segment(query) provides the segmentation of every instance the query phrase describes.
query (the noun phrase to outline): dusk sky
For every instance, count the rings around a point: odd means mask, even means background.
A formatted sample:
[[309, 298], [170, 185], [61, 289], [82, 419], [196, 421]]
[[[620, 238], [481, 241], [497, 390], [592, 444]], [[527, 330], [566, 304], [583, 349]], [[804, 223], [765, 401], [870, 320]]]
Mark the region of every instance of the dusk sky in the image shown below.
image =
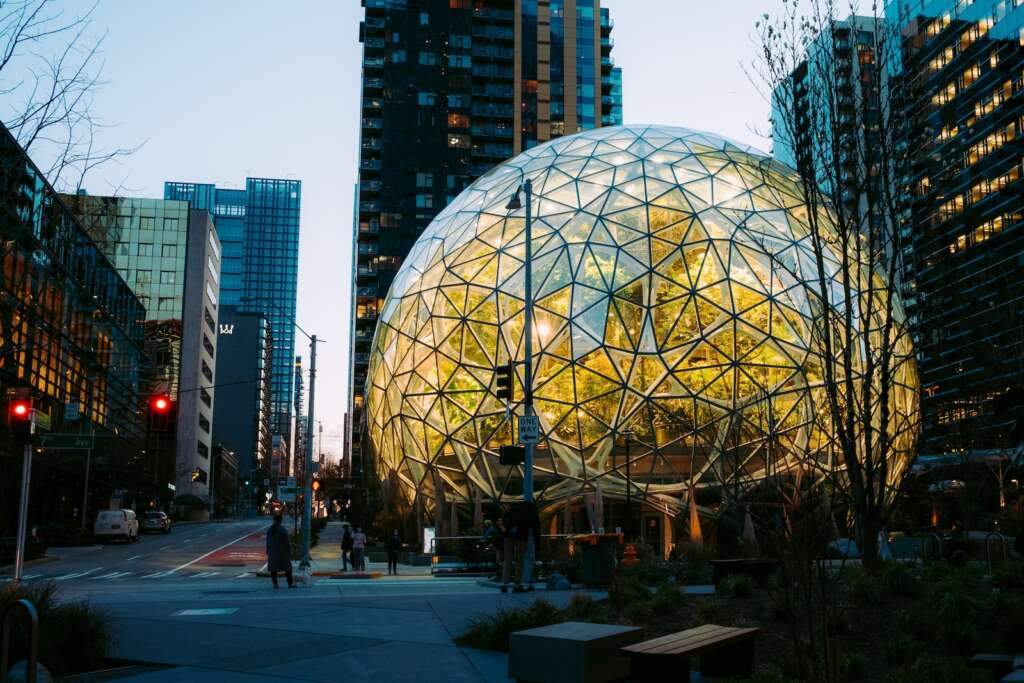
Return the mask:
[[[347, 363], [353, 203], [359, 135], [360, 47], [357, 37], [362, 10], [357, 0], [303, 0], [291, 3], [228, 0], [163, 3], [104, 0], [95, 11], [95, 32], [109, 31], [103, 47], [105, 86], [97, 96], [96, 114], [111, 127], [102, 136], [108, 146], [144, 145], [137, 153], [88, 177], [89, 192], [161, 198], [165, 180], [211, 182], [223, 187], [244, 188], [245, 176], [296, 178], [303, 182], [298, 323], [326, 340], [319, 353], [316, 410], [324, 429], [324, 452], [339, 455], [342, 419], [347, 406]], [[772, 0], [604, 0], [615, 22], [613, 59], [623, 68], [625, 123], [663, 123], [708, 130], [768, 150], [771, 146], [761, 135], [767, 126], [768, 106], [742, 70], [755, 52], [750, 35], [758, 15], [780, 5]], [[299, 335], [295, 352], [308, 355], [308, 342]]]

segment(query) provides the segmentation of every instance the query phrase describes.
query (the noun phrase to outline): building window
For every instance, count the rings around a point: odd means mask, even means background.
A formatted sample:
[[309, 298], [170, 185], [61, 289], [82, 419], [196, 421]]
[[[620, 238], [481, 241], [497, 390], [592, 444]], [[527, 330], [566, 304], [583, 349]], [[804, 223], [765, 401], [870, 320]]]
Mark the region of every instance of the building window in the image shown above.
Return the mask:
[[209, 382], [213, 383], [213, 373], [211, 369], [204, 359], [201, 363], [201, 371], [203, 375]]
[[208, 328], [212, 333], [216, 334], [216, 323], [209, 310], [204, 307], [204, 318]]
[[161, 256], [167, 258], [177, 258], [177, 245], [173, 244], [162, 244], [161, 247]]
[[406, 50], [394, 50], [391, 54], [391, 63], [395, 64], [404, 63], [406, 60]]
[[149, 243], [139, 243], [137, 246], [137, 256], [152, 256], [153, 252], [153, 244]]
[[437, 57], [435, 53], [424, 51], [420, 51], [419, 54], [419, 64], [428, 66], [432, 65], [436, 65], [437, 61]]
[[155, 229], [155, 217], [140, 217], [140, 229], [145, 230], [151, 230]]
[[160, 297], [158, 300], [158, 311], [163, 312], [173, 312], [175, 308], [175, 297]]
[[177, 232], [179, 222], [177, 218], [165, 218], [163, 222], [163, 230], [167, 232]]
[[448, 115], [448, 128], [469, 128], [470, 124], [470, 119], [468, 115], [454, 112], [450, 112]]
[[175, 271], [160, 271], [160, 284], [175, 284], [176, 279], [176, 275]]
[[419, 15], [419, 24], [422, 26], [429, 26], [429, 14], [426, 12], [421, 12]]
[[437, 97], [435, 93], [429, 92], [419, 92], [417, 97], [419, 105], [424, 106], [432, 106], [436, 104]]
[[201, 457], [205, 458], [209, 458], [209, 451], [207, 446], [202, 442], [198, 442], [197, 448], [197, 452]]
[[206, 292], [208, 300], [209, 300], [215, 309], [217, 306], [217, 298], [214, 292], [211, 284], [208, 281], [206, 284]]
[[470, 139], [468, 135], [454, 134], [450, 134], [448, 137], [448, 148], [457, 148], [468, 149], [470, 146]]
[[431, 173], [418, 172], [416, 175], [416, 186], [419, 188], [433, 188], [433, 174]]
[[200, 397], [202, 402], [208, 407], [212, 407], [212, 397], [209, 393], [205, 388], [200, 388]]
[[455, 68], [471, 68], [472, 64], [471, 57], [468, 55], [449, 55], [448, 62], [448, 66]]
[[216, 239], [215, 240], [214, 234], [210, 231], [208, 240], [212, 250], [215, 256], [218, 261], [220, 260], [220, 249]]
[[450, 36], [449, 43], [452, 47], [464, 49], [470, 49], [472, 44], [471, 36], [467, 35], [452, 34]]
[[214, 264], [212, 257], [208, 255], [208, 259], [207, 263], [208, 269], [215, 282], [219, 282], [220, 279], [218, 270]]
[[433, 208], [433, 199], [432, 195], [428, 194], [416, 194], [416, 208]]

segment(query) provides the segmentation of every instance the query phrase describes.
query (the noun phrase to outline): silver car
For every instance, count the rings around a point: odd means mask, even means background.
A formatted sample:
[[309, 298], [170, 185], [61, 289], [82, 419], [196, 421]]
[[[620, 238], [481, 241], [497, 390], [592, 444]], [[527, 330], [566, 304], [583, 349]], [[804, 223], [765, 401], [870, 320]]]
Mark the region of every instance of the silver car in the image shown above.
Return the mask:
[[165, 534], [170, 532], [171, 528], [171, 521], [167, 514], [163, 512], [156, 511], [152, 512], [147, 512], [142, 515], [141, 528], [141, 532], [159, 532]]

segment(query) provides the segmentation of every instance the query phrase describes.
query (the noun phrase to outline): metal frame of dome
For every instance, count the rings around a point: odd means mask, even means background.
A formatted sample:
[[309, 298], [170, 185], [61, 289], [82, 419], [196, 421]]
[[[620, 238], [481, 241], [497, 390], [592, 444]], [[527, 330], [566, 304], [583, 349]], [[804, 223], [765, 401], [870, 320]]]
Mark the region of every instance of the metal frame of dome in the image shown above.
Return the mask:
[[[514, 442], [505, 404], [496, 398], [495, 366], [523, 358], [523, 211], [507, 211], [508, 200], [525, 176], [533, 181], [534, 397], [543, 432], [534, 467], [536, 499], [548, 503], [595, 491], [616, 497], [626, 494], [625, 461], [614, 439], [631, 430], [633, 495], [674, 510], [687, 489], [741, 481], [746, 488], [769, 475], [797, 468], [834, 472], [841, 460], [831, 437], [823, 385], [818, 274], [796, 173], [766, 156], [710, 134], [667, 126], [622, 126], [584, 131], [529, 149], [478, 179], [435, 218], [406, 258], [384, 302], [373, 345], [366, 390], [369, 433], [380, 476], [400, 482], [406, 495], [437, 500], [439, 480], [446, 500], [467, 503], [478, 497], [506, 500], [521, 499], [521, 469], [498, 464], [498, 446]], [[917, 432], [918, 378], [905, 317], [896, 300], [895, 381], [891, 402], [896, 459], [889, 480], [896, 483], [909, 463]], [[883, 277], [864, 273], [859, 284], [888, 297]], [[827, 280], [841, 272], [834, 242], [824, 259]], [[837, 308], [843, 297], [837, 290], [830, 305]]]

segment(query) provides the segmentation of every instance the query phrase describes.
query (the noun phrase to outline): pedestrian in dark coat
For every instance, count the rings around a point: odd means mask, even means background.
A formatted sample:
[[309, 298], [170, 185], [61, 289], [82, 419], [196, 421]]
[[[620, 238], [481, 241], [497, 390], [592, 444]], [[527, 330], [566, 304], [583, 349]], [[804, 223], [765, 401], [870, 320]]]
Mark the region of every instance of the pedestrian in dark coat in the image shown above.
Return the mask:
[[343, 572], [347, 570], [351, 561], [351, 553], [353, 546], [353, 538], [350, 526], [345, 523], [341, 546], [341, 552], [343, 563]]
[[397, 563], [398, 555], [401, 549], [401, 538], [397, 529], [395, 529], [392, 534], [387, 540], [386, 546], [388, 565], [388, 575], [397, 575]]
[[266, 543], [267, 563], [274, 588], [278, 588], [277, 573], [283, 571], [286, 577], [289, 588], [294, 587], [291, 560], [291, 545], [288, 531], [283, 527], [281, 514], [275, 514], [273, 523], [267, 532]]

